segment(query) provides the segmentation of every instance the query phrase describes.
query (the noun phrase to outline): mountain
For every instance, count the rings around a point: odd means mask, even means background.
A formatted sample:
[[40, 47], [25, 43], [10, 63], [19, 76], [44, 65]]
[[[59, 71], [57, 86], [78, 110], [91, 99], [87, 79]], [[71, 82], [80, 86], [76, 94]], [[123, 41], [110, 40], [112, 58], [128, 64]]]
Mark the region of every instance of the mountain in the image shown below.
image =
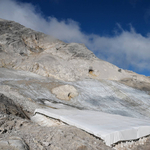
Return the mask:
[[19, 70], [23, 70], [33, 72], [40, 75], [49, 77], [53, 77], [57, 79], [68, 81], [72, 81], [81, 80], [86, 78], [107, 79], [114, 80], [118, 80], [126, 78], [131, 78], [135, 75], [138, 76], [139, 80], [142, 81], [150, 82], [150, 79], [143, 76], [138, 75], [134, 73], [126, 71], [115, 66], [105, 61], [99, 59], [89, 50], [83, 44], [71, 43], [65, 43], [59, 40], [52, 37], [39, 32], [34, 31], [23, 26], [17, 23], [10, 21], [2, 20], [0, 23], [0, 53], [1, 51], [0, 60], [0, 67], [11, 68]]
[[[18, 144], [20, 149], [71, 149], [75, 150], [88, 149], [111, 149], [102, 142], [102, 140], [97, 138], [102, 138], [105, 142], [108, 145], [101, 135], [98, 136], [97, 131], [93, 134], [93, 130], [88, 130], [85, 124], [81, 129], [81, 119], [77, 125], [74, 119], [76, 125], [79, 129], [70, 125], [74, 125], [68, 118], [60, 119], [61, 113], [58, 117], [55, 117], [57, 112], [49, 114], [51, 112], [55, 109], [59, 112], [67, 111], [65, 117], [69, 114], [76, 113], [80, 116], [78, 113], [86, 112], [90, 114], [91, 111], [98, 115], [101, 113], [112, 118], [118, 115], [121, 116], [120, 120], [131, 119], [133, 122], [133, 127], [139, 127], [141, 122], [146, 122], [150, 126], [149, 122], [150, 114], [150, 78], [143, 75], [137, 74], [131, 71], [121, 69], [116, 66], [98, 58], [83, 44], [73, 43], [66, 43], [52, 37], [25, 27], [16, 22], [0, 19], [0, 91], [1, 95], [0, 100], [0, 113], [1, 117], [0, 124], [2, 136], [1, 135], [0, 145], [6, 149], [6, 147], [17, 149]], [[144, 141], [144, 150], [148, 144], [149, 137], [144, 140], [141, 143], [137, 140], [141, 137], [149, 135], [150, 134], [145, 128], [141, 130], [142, 135], [133, 138], [138, 141], [123, 145], [124, 148], [138, 149]], [[112, 143], [119, 149], [119, 144], [116, 143], [122, 140], [119, 139]], [[91, 132], [92, 135], [80, 130], [80, 129]], [[43, 114], [43, 110], [47, 110], [47, 113]], [[130, 128], [129, 124], [127, 124], [125, 128]], [[116, 124], [108, 127], [113, 128]], [[14, 147], [9, 144], [11, 141]], [[143, 133], [144, 129], [147, 133]], [[131, 140], [130, 136], [130, 139], [123, 139], [126, 140]]]

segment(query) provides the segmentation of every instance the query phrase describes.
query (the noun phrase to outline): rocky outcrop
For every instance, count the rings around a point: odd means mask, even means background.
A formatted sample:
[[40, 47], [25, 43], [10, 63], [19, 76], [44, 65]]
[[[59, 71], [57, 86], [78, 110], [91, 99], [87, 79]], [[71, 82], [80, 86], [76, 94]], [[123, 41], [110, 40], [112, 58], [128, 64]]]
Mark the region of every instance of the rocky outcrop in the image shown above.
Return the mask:
[[131, 74], [123, 70], [119, 73], [119, 68], [109, 63], [99, 59], [90, 51], [82, 44], [72, 43], [68, 44], [39, 32], [34, 31], [12, 21], [0, 20], [0, 67], [11, 68], [33, 72], [37, 74], [62, 80], [71, 81], [79, 80], [87, 78], [102, 79], [118, 80], [127, 77], [131, 77]]
[[56, 150], [54, 149], [63, 150], [68, 150], [66, 149], [73, 150], [83, 150], [81, 149], [89, 150], [93, 149], [102, 150], [110, 150], [113, 148], [108, 147], [104, 144], [102, 140], [98, 139], [87, 133], [81, 130], [71, 126], [65, 125], [60, 125], [48, 127], [43, 127], [31, 122], [31, 121], [27, 120], [17, 117], [5, 115], [0, 115], [0, 129], [6, 132], [4, 132], [0, 134], [0, 138], [3, 140], [0, 140], [0, 150], [4, 150], [8, 149], [15, 150], [35, 150], [33, 149], [39, 150], [43, 149], [44, 150]]
[[28, 144], [27, 146], [22, 139], [18, 137], [10, 137], [6, 140], [1, 140], [0, 143], [0, 149], [3, 150], [7, 150], [5, 149], [10, 150], [8, 149], [15, 150], [29, 150]]
[[137, 78], [131, 78], [133, 79], [128, 78], [120, 80], [120, 82], [124, 84], [133, 88], [134, 88], [147, 92], [150, 96], [150, 83], [148, 82], [139, 81]]
[[[114, 65], [99, 59], [89, 50], [83, 44], [71, 43], [65, 43], [59, 40], [45, 34], [31, 30], [15, 22], [0, 19], [0, 101], [0, 148], [2, 147], [11, 149], [19, 147], [21, 149], [56, 149], [89, 150], [93, 149], [98, 150], [108, 150], [112, 148], [106, 146], [101, 139], [99, 139], [75, 127], [70, 126], [58, 120], [47, 117], [41, 114], [36, 114], [36, 116], [32, 116], [35, 110], [39, 108], [46, 109], [48, 108], [73, 110], [76, 109], [83, 109], [101, 111], [108, 113], [137, 118], [150, 118], [149, 102], [150, 96], [148, 95], [149, 89], [150, 78], [137, 74], [133, 72], [121, 69]], [[150, 141], [148, 137], [145, 145], [140, 146], [132, 145], [131, 149], [147, 148], [148, 142]]]
[[53, 89], [52, 88], [52, 93], [56, 95], [57, 98], [64, 100], [70, 100], [70, 99], [75, 97], [78, 96], [78, 92], [77, 91], [73, 86], [69, 85], [64, 85], [57, 87]]
[[5, 95], [1, 94], [0, 95], [0, 113], [2, 114], [6, 114], [10, 115], [11, 113], [11, 115], [20, 116], [18, 117], [29, 119], [28, 114], [27, 116], [27, 112], [26, 114], [25, 112], [21, 107], [16, 105], [13, 101], [14, 100], [10, 100], [12, 99], [6, 97]]

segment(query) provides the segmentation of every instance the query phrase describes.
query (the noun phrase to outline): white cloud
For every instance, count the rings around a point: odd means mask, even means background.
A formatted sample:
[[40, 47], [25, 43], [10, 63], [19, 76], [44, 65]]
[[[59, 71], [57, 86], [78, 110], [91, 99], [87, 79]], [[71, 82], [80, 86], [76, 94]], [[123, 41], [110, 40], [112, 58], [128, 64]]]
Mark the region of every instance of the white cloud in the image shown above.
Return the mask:
[[49, 17], [45, 19], [40, 12], [37, 12], [35, 7], [31, 4], [27, 3], [20, 3], [14, 0], [0, 0], [0, 18], [11, 20], [18, 22], [25, 26], [33, 29], [39, 31], [43, 32], [47, 34], [52, 35], [61, 40], [68, 42], [74, 42], [83, 43], [99, 57], [110, 62], [126, 69], [130, 66], [134, 67], [138, 71], [144, 69], [150, 71], [150, 66], [149, 68], [150, 60], [150, 36], [145, 37], [140, 34], [136, 33], [133, 27], [130, 24], [130, 31], [126, 31], [122, 29], [122, 27], [118, 24], [118, 28], [122, 32], [112, 37], [108, 37], [92, 34], [86, 34], [81, 31], [79, 23], [71, 19], [65, 20], [59, 20], [54, 17]]

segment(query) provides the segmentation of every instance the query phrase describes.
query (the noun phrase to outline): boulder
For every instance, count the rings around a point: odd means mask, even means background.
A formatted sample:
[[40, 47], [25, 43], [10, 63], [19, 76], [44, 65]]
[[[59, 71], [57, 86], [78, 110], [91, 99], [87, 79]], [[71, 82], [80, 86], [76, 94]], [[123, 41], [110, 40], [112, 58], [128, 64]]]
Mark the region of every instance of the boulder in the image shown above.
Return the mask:
[[78, 92], [77, 91], [73, 86], [69, 85], [61, 85], [63, 86], [59, 86], [57, 87], [52, 89], [52, 93], [56, 95], [56, 97], [60, 99], [69, 101], [70, 99], [75, 97], [78, 96]]

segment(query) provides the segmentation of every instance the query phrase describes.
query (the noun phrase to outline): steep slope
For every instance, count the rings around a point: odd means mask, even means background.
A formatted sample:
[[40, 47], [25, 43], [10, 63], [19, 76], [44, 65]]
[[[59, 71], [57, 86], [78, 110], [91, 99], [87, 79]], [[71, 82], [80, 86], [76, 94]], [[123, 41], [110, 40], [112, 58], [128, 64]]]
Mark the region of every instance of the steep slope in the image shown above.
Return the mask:
[[[12, 21], [0, 19], [0, 93], [7, 97], [9, 100], [2, 101], [2, 107], [6, 105], [1, 113], [5, 113], [5, 109], [8, 109], [9, 115], [15, 115], [16, 111], [10, 109], [18, 108], [28, 119], [28, 115], [40, 125], [55, 124], [56, 120], [45, 117], [45, 114], [41, 113], [32, 117], [37, 108], [39, 110], [44, 110], [48, 108], [60, 110], [67, 110], [71, 111], [81, 110], [81, 112], [92, 111], [108, 113], [112, 115], [120, 115], [121, 118], [128, 117], [136, 119], [150, 119], [150, 97], [149, 93], [150, 89], [150, 78], [137, 74], [133, 72], [121, 69], [105, 61], [99, 59], [89, 50], [82, 44], [72, 43], [68, 44], [52, 37], [39, 32], [34, 31]], [[96, 147], [90, 144], [88, 148], [94, 147], [96, 149], [100, 149], [96, 143]], [[7, 108], [6, 103], [7, 101], [11, 106]], [[134, 123], [133, 123], [133, 128], [138, 126]], [[63, 143], [59, 148], [63, 149]], [[77, 117], [82, 114], [77, 113]], [[2, 136], [3, 139], [5, 137], [5, 133]], [[104, 150], [109, 148], [104, 146]], [[61, 126], [62, 122], [57, 124]], [[78, 150], [83, 148], [79, 146]], [[141, 136], [145, 136], [148, 134], [144, 134]], [[13, 134], [16, 135], [14, 130]], [[133, 138], [137, 140], [139, 138]], [[131, 140], [130, 138], [125, 140]], [[85, 143], [89, 143], [86, 140]], [[32, 145], [30, 141], [28, 143]], [[115, 129], [118, 128], [114, 126]], [[80, 136], [79, 134], [75, 136]]]
[[[125, 78], [132, 78], [134, 73], [129, 73], [109, 63], [99, 59], [90, 51], [82, 44], [72, 43], [68, 44], [39, 32], [34, 31], [12, 21], [0, 20], [0, 67], [12, 68], [22, 70], [30, 71], [43, 76], [52, 77], [62, 80], [71, 81], [88, 78], [101, 79], [119, 80]], [[150, 82], [148, 79], [143, 76], [138, 76], [139, 79], [143, 81]]]

